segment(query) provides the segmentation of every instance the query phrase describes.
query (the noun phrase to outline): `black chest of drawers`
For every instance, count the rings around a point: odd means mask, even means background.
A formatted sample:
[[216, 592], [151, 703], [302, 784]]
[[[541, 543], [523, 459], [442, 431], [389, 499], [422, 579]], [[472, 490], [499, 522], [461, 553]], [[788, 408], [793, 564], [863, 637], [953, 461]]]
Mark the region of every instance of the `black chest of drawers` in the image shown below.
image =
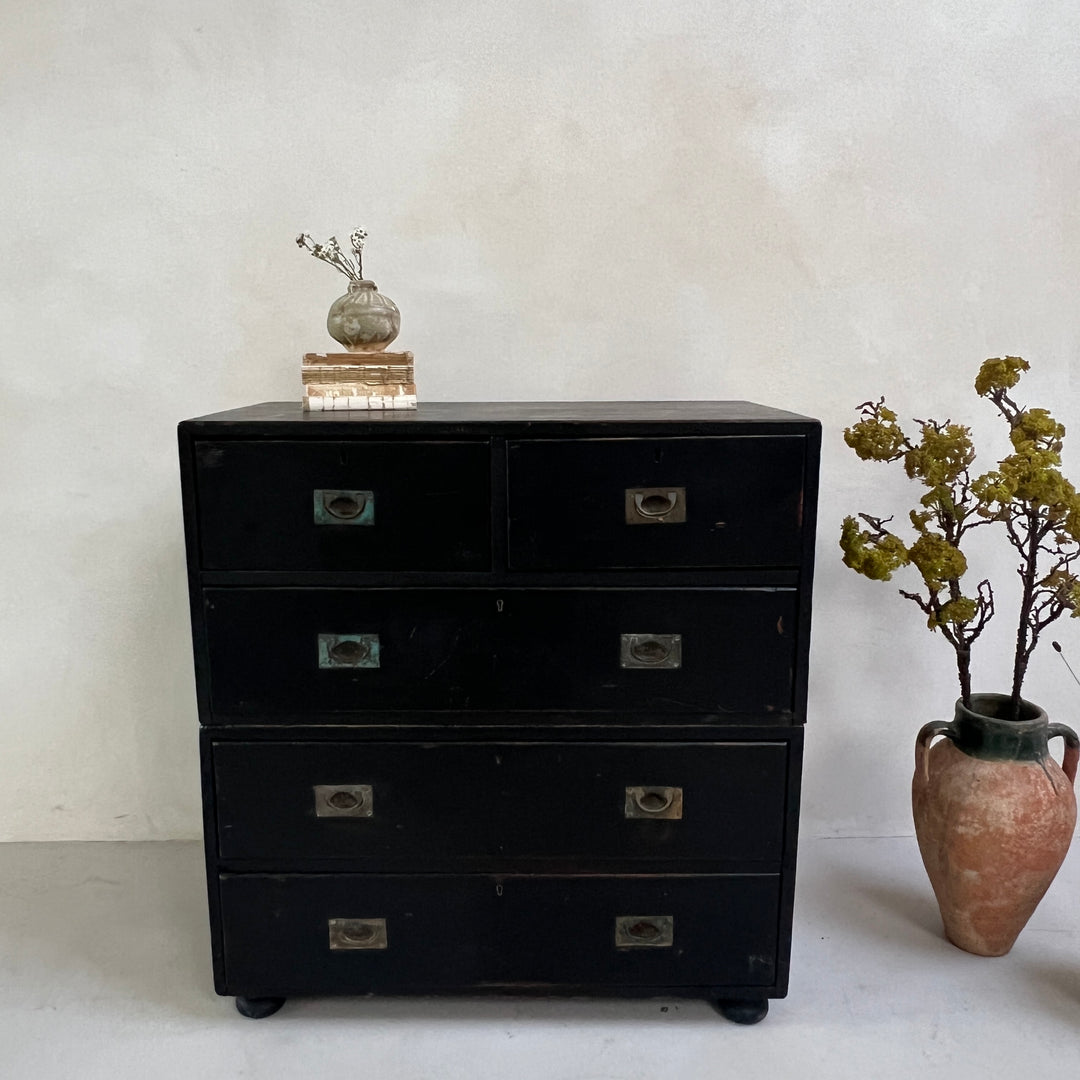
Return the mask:
[[203, 773], [205, 838], [215, 983], [247, 1016], [269, 1015], [289, 994], [515, 993], [707, 996], [732, 1018], [749, 1023], [786, 992], [792, 920], [820, 429], [815, 420], [743, 402], [423, 404], [414, 413], [302, 413], [299, 404], [263, 404], [181, 423], [179, 433]]

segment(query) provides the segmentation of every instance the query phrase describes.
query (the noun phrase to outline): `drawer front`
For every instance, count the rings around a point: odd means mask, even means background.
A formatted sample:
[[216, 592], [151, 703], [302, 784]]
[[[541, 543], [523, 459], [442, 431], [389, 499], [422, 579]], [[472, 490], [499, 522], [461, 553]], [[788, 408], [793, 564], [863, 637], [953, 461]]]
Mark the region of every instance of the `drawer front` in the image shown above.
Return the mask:
[[776, 981], [779, 878], [771, 875], [633, 876], [251, 875], [220, 876], [227, 993], [255, 996], [301, 993], [358, 993], [550, 985], [593, 987], [643, 986], [768, 987]]
[[264, 589], [218, 588], [204, 591], [212, 705], [215, 719], [357, 712], [366, 709], [466, 708], [490, 685], [492, 668], [491, 644], [495, 602], [487, 593], [452, 590]]
[[800, 563], [805, 439], [791, 436], [632, 439], [526, 440], [509, 442], [509, 559], [513, 569], [792, 567]]
[[636, 589], [521, 590], [506, 592], [498, 626], [499, 704], [509, 708], [612, 710], [621, 713], [717, 712], [727, 714], [784, 715], [792, 710], [797, 598], [793, 589]]
[[216, 718], [354, 714], [373, 709], [617, 710], [624, 713], [697, 712], [783, 716], [792, 709], [796, 595], [792, 589], [663, 589], [489, 590], [216, 588], [205, 591], [212, 703]]
[[357, 441], [226, 441], [197, 443], [195, 450], [203, 568], [218, 570], [484, 570], [490, 568], [490, 458], [488, 442], [381, 442]]
[[577, 864], [658, 863], [689, 859], [721, 863], [728, 870], [778, 869], [781, 860], [787, 777], [786, 742], [665, 744], [453, 743], [424, 744], [337, 742], [215, 742], [213, 753], [220, 858], [272, 860], [284, 868], [322, 859], [350, 860], [350, 869], [450, 869], [467, 861], [470, 869], [489, 869], [539, 860], [567, 860]]

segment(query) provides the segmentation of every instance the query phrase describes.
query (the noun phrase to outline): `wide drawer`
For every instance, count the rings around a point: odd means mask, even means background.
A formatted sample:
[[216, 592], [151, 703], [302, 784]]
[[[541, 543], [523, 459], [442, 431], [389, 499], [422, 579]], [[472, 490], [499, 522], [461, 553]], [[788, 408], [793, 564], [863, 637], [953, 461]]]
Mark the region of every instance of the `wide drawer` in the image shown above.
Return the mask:
[[217, 588], [204, 591], [213, 720], [355, 714], [374, 709], [617, 710], [628, 713], [698, 712], [781, 716], [791, 713], [795, 656], [796, 594], [793, 589], [620, 589], [518, 590]]
[[792, 436], [731, 436], [698, 438], [531, 440], [509, 441], [509, 559], [513, 569], [792, 567], [800, 563], [806, 439]]
[[251, 996], [386, 992], [549, 985], [588, 988], [636, 986], [770, 987], [776, 981], [780, 879], [773, 875], [632, 876], [224, 875], [220, 877], [226, 992]]
[[468, 862], [470, 869], [490, 869], [539, 861], [577, 863], [662, 863], [684, 859], [721, 864], [728, 870], [779, 869], [782, 851], [787, 775], [786, 742], [621, 744], [498, 743], [226, 742], [213, 744], [213, 763], [220, 858], [274, 862], [275, 868], [298, 867], [311, 860], [349, 860], [349, 869], [452, 869]]
[[490, 458], [488, 442], [270, 441], [199, 441], [195, 446], [201, 563], [205, 570], [484, 570], [490, 568]]

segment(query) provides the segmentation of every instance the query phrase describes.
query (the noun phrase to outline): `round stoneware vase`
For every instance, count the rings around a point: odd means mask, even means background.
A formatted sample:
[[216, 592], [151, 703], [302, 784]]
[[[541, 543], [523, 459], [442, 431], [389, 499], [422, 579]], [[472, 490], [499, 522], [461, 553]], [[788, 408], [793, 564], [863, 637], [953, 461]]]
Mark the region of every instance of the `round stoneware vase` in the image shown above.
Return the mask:
[[378, 291], [374, 282], [369, 280], [350, 281], [347, 293], [335, 300], [330, 309], [327, 320], [327, 329], [332, 337], [352, 352], [375, 352], [384, 350], [398, 335], [400, 328], [400, 313], [394, 302]]
[[[954, 721], [929, 723], [917, 734], [912, 795], [914, 821], [921, 855], [937, 899], [947, 938], [960, 948], [977, 955], [998, 956], [1008, 952], [1057, 873], [1070, 844], [1077, 813], [1073, 787], [1080, 743], [1072, 729], [1062, 724], [1050, 724], [1043, 709], [1022, 700], [1019, 720], [1011, 720], [1011, 700], [1006, 694], [973, 694], [970, 710], [957, 701]], [[1063, 735], [1066, 745], [1062, 767], [1049, 754], [1048, 739]], [[931, 740], [939, 734], [946, 737], [931, 747]]]

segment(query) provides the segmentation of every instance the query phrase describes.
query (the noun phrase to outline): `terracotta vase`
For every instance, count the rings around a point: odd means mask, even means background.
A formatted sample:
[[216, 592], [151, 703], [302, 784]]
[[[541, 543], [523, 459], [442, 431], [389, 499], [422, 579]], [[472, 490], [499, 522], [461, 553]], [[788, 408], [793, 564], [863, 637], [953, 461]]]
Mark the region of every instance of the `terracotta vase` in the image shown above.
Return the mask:
[[[986, 957], [1007, 954], [1057, 873], [1070, 844], [1078, 813], [1073, 787], [1080, 748], [1076, 733], [1063, 724], [1050, 724], [1043, 709], [1023, 700], [1019, 720], [1011, 720], [1011, 699], [1005, 694], [973, 694], [970, 710], [957, 701], [954, 721], [929, 723], [917, 734], [912, 792], [913, 811], [920, 852], [938, 902], [947, 938], [961, 949]], [[1062, 767], [1050, 756], [1048, 739], [1061, 735], [1066, 743]], [[929, 745], [936, 735], [946, 736], [940, 743]]]
[[366, 280], [350, 281], [347, 293], [335, 300], [328, 313], [327, 328], [332, 337], [352, 352], [375, 352], [384, 350], [398, 335], [400, 328], [400, 313], [394, 302], [378, 291], [375, 282]]

